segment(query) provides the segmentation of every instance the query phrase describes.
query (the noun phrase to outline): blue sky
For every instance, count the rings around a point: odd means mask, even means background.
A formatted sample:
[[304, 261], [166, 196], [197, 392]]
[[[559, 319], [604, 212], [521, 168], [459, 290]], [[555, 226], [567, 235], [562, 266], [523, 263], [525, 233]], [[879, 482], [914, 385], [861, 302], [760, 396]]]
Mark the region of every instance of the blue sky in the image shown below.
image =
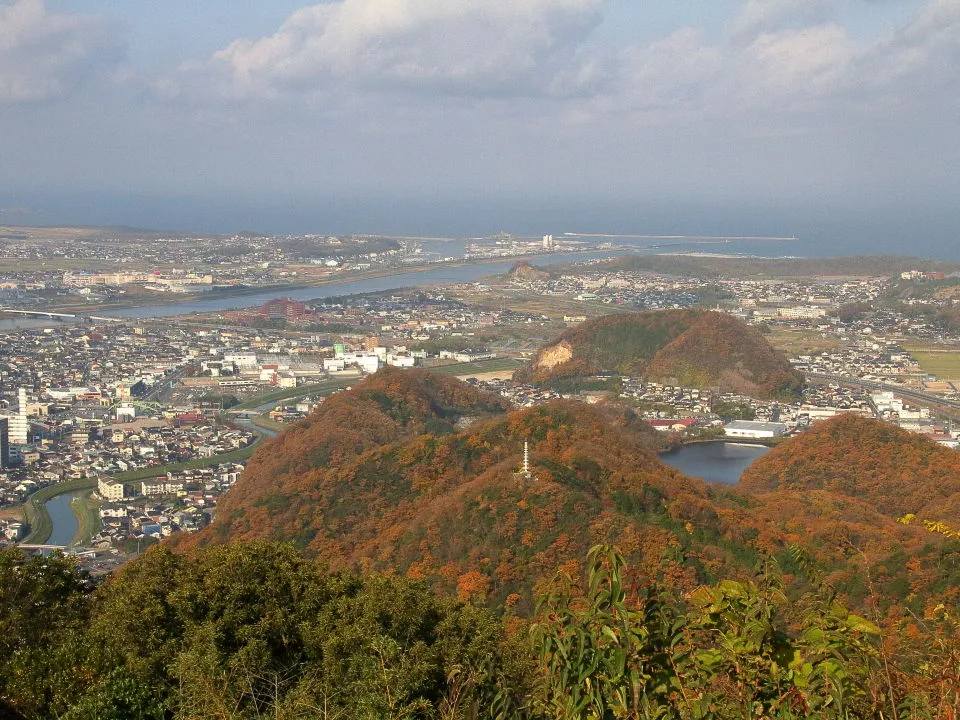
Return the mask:
[[739, 209], [737, 228], [752, 235], [752, 225], [775, 225], [778, 210], [795, 219], [799, 208], [849, 219], [882, 213], [906, 225], [909, 217], [935, 218], [939, 233], [956, 234], [956, 201], [960, 191], [960, 0], [344, 0], [322, 3], [207, 0], [0, 0], [0, 222], [130, 223], [166, 227], [305, 229], [325, 223], [398, 231], [425, 229], [467, 232], [458, 223], [517, 219], [527, 207], [531, 226], [564, 211], [609, 208], [610, 226], [641, 221], [629, 208], [645, 208], [660, 226], [689, 227], [692, 212], [707, 227], [712, 207], [728, 218]]

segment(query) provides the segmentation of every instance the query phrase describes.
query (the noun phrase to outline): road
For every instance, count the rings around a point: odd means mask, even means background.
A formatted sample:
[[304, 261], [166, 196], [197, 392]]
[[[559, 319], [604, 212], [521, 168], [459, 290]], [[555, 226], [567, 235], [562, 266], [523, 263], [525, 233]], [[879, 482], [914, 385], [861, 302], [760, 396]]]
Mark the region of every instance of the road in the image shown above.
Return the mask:
[[871, 389], [893, 392], [904, 397], [930, 404], [945, 407], [955, 411], [960, 411], [960, 401], [948, 400], [936, 395], [920, 391], [908, 389], [896, 385], [844, 376], [816, 373], [804, 373], [808, 380], [856, 386]]

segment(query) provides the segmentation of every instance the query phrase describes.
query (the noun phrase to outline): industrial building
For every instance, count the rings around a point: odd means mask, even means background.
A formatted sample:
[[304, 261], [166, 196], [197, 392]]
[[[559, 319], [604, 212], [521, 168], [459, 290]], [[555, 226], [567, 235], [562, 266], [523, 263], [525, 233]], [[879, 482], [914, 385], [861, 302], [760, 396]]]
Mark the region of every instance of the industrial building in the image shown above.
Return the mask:
[[787, 427], [784, 423], [738, 420], [737, 420], [729, 423], [724, 426], [725, 433], [728, 437], [754, 439], [768, 439], [783, 436], [787, 431]]

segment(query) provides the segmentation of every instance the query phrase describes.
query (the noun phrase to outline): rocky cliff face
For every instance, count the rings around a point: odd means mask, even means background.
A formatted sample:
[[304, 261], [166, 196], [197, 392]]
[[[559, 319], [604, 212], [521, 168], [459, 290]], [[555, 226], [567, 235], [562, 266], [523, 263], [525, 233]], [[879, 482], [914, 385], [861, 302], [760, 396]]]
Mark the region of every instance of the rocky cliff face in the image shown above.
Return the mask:
[[526, 262], [520, 262], [513, 266], [510, 272], [510, 276], [519, 280], [528, 281], [543, 281], [549, 279], [550, 274], [544, 271], [538, 269]]
[[555, 345], [544, 348], [538, 356], [535, 362], [535, 368], [539, 371], [546, 371], [571, 360], [573, 357], [573, 348], [568, 342], [564, 341]]

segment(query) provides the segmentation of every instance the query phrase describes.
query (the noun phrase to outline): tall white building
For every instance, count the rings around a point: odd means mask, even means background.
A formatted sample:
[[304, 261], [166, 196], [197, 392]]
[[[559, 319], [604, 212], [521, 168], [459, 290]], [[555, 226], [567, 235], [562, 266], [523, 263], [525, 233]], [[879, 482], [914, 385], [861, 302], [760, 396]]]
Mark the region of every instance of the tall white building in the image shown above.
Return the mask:
[[29, 425], [27, 418], [27, 396], [25, 388], [20, 388], [18, 392], [18, 399], [16, 412], [9, 416], [8, 425], [8, 434], [10, 443], [23, 445], [27, 444], [27, 440]]

